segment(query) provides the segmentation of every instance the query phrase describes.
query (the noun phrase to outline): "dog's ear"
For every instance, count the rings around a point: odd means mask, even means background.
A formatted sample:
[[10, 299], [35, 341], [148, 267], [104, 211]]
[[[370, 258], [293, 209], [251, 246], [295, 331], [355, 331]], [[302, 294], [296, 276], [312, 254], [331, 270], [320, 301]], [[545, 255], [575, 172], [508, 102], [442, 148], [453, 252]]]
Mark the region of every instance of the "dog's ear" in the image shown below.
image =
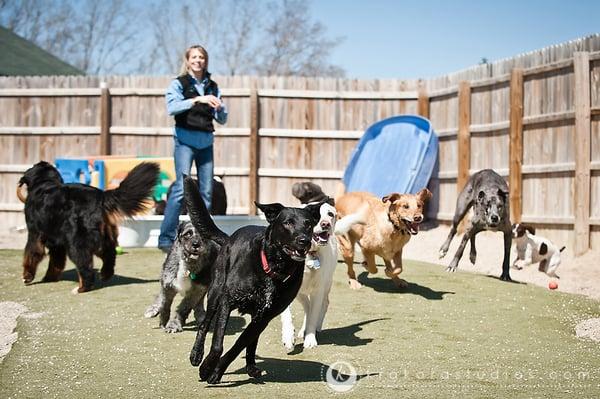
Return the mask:
[[311, 215], [313, 219], [317, 222], [318, 222], [321, 217], [320, 210], [322, 204], [326, 203], [326, 200], [325, 200], [318, 203], [311, 204], [306, 206], [304, 209], [310, 212]]
[[536, 231], [534, 227], [532, 226], [527, 225], [523, 225], [524, 229], [530, 232], [530, 234], [535, 235], [536, 233]]
[[417, 193], [417, 197], [424, 203], [428, 201], [432, 198], [432, 194], [431, 191], [426, 188], [424, 188]]
[[179, 223], [177, 229], [177, 236], [178, 236], [182, 233], [185, 228], [186, 222], [182, 221], [180, 222]]
[[497, 192], [498, 197], [502, 199], [505, 203], [508, 197], [509, 193], [510, 192], [501, 189], [498, 189], [498, 194]]
[[382, 198], [382, 202], [388, 202], [392, 203], [401, 197], [401, 194], [397, 193], [390, 193]]
[[278, 203], [265, 204], [261, 204], [255, 201], [255, 205], [264, 213], [268, 223], [272, 223], [277, 217], [284, 207], [282, 204]]
[[328, 196], [326, 200], [325, 199], [325, 203], [329, 203], [328, 204], [335, 207], [335, 200], [331, 197]]

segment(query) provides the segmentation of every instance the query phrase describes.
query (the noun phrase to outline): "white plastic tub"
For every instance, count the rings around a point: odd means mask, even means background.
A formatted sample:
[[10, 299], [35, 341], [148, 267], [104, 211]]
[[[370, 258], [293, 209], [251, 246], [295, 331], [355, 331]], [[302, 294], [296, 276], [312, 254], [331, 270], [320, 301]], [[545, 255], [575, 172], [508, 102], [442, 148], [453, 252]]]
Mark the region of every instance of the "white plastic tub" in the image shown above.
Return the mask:
[[[158, 238], [160, 231], [160, 226], [164, 217], [160, 215], [151, 215], [149, 216], [140, 216], [125, 220], [119, 227], [119, 234], [118, 241], [120, 246], [124, 248], [139, 247], [145, 247], [156, 248], [158, 244]], [[254, 216], [229, 215], [225, 216], [213, 216], [216, 225], [227, 234], [231, 234], [239, 228], [248, 225], [257, 225], [266, 226], [267, 223], [263, 216]], [[179, 220], [189, 220], [189, 216], [183, 214]]]

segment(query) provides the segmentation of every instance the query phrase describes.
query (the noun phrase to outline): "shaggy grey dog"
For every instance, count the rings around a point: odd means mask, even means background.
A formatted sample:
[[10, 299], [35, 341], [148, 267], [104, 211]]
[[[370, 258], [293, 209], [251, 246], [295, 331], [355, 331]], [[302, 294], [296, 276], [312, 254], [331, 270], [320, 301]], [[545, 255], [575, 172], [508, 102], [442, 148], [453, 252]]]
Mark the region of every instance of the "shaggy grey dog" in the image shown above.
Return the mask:
[[[192, 309], [197, 322], [201, 321], [204, 316], [203, 300], [206, 294], [210, 281], [212, 264], [213, 264], [220, 246], [216, 242], [202, 238], [189, 220], [179, 223], [176, 239], [162, 266], [160, 291], [153, 304], [146, 309], [144, 316], [148, 318], [154, 317], [160, 314], [160, 326], [167, 332], [172, 333], [181, 332], [186, 320]], [[181, 294], [183, 298], [175, 313], [171, 316], [171, 305], [177, 293]]]

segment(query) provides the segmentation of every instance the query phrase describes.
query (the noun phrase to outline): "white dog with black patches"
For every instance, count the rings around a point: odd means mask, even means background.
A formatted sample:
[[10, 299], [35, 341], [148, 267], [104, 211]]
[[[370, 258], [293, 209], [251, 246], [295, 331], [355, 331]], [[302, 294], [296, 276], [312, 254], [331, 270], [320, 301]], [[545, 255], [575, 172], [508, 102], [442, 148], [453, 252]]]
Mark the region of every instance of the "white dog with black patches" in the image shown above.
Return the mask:
[[[311, 249], [306, 259], [303, 281], [296, 299], [301, 303], [305, 315], [302, 327], [297, 334], [299, 338], [304, 338], [304, 348], [312, 348], [317, 346], [316, 332], [321, 331], [324, 319], [329, 303], [329, 295], [337, 262], [337, 240], [334, 234], [344, 234], [356, 223], [363, 223], [361, 213], [351, 214], [337, 221], [337, 213], [335, 207], [325, 202], [320, 209], [321, 217], [318, 224], [314, 227]], [[288, 350], [294, 349], [295, 337], [292, 316], [290, 306], [281, 314], [282, 328], [282, 342]]]
[[520, 223], [512, 224], [512, 229], [513, 239], [516, 243], [517, 257], [513, 263], [513, 267], [519, 269], [535, 263], [539, 263], [539, 271], [543, 272], [552, 277], [557, 277], [556, 272], [561, 262], [561, 253], [565, 248], [564, 246], [560, 249], [549, 240], [543, 237], [535, 235], [535, 228]]

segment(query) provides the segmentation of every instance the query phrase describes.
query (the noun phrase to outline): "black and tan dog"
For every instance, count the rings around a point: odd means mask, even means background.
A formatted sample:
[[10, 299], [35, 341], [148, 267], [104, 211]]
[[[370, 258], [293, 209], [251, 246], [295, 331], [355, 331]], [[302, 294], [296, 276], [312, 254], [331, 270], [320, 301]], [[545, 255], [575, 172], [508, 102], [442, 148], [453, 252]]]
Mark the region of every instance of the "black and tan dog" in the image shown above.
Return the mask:
[[[256, 367], [255, 356], [259, 337], [271, 320], [285, 310], [297, 294], [302, 282], [305, 258], [311, 244], [313, 229], [320, 217], [320, 203], [302, 208], [289, 208], [277, 203], [269, 204], [256, 204], [265, 214], [269, 226], [248, 226], [238, 229], [221, 248], [214, 266], [208, 297], [206, 315], [200, 326], [190, 357], [192, 366], [198, 366], [203, 359], [205, 338], [212, 320], [216, 319], [211, 349], [199, 368], [200, 379], [212, 384], [219, 383], [229, 364], [246, 348], [246, 372], [253, 378], [261, 377], [261, 370]], [[198, 191], [193, 189], [193, 181], [187, 178], [184, 182], [186, 200], [191, 220], [200, 233], [209, 240], [224, 233], [216, 228], [209, 228], [210, 216], [196, 205], [201, 201]], [[236, 309], [241, 313], [251, 315], [251, 321], [229, 351], [222, 356], [225, 330], [231, 312]]]
[[[204, 313], [203, 300], [206, 294], [210, 280], [212, 265], [216, 258], [220, 245], [213, 240], [204, 239], [197, 231], [190, 221], [181, 221], [178, 227], [176, 239], [163, 264], [160, 279], [160, 290], [154, 302], [146, 310], [144, 315], [148, 318], [160, 315], [160, 325], [166, 332], [173, 333], [181, 332], [187, 318], [192, 310], [198, 323], [203, 319]], [[178, 292], [184, 297], [178, 306], [175, 313], [171, 316], [171, 305]]]
[[[148, 200], [158, 180], [159, 166], [154, 163], [143, 163], [135, 167], [116, 189], [104, 191], [97, 188], [81, 184], [64, 184], [58, 170], [49, 163], [42, 161], [26, 171], [18, 184], [17, 195], [25, 204], [25, 217], [28, 230], [28, 237], [24, 253], [23, 268], [23, 283], [28, 284], [33, 281], [38, 266], [45, 255], [45, 248], [48, 248], [50, 260], [44, 281], [58, 281], [65, 266], [67, 255], [75, 265], [79, 276], [79, 285], [73, 292], [84, 292], [92, 289], [94, 282], [93, 255], [100, 257], [104, 263], [100, 272], [103, 281], [113, 277], [115, 263], [118, 232], [117, 223], [122, 217], [129, 217], [146, 210], [149, 204]], [[21, 191], [27, 187], [27, 196]]]

